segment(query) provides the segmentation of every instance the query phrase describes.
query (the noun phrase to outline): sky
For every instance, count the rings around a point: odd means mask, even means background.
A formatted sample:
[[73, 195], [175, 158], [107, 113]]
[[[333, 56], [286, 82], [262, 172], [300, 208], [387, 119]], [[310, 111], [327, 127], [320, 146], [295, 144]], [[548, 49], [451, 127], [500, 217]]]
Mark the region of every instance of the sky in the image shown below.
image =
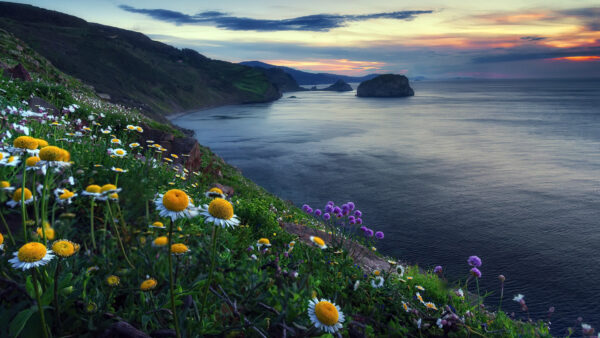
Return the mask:
[[224, 0], [213, 2], [190, 0], [167, 1], [99, 0], [38, 0], [21, 2], [74, 15], [89, 21], [144, 33], [153, 39], [181, 48], [191, 48], [208, 57], [234, 62], [256, 60], [313, 72], [325, 72], [350, 75], [363, 75], [371, 73], [401, 73], [409, 77], [444, 78], [466, 77], [489, 78], [600, 78], [600, 2], [596, 0], [549, 0], [543, 1], [509, 0], [496, 1], [464, 0], [439, 1], [435, 0], [407, 1], [381, 0], [308, 0], [289, 2], [278, 0]]

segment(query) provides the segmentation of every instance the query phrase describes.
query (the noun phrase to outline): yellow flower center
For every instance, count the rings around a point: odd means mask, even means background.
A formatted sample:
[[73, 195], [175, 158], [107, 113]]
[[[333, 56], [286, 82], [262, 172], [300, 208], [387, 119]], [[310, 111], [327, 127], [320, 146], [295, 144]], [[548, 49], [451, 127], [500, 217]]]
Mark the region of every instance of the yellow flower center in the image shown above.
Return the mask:
[[61, 200], [65, 200], [70, 198], [74, 196], [74, 193], [67, 190], [68, 189], [63, 189], [63, 193], [59, 195], [59, 197]]
[[157, 222], [159, 221], [155, 222], [152, 224], [155, 228], [156, 227], [164, 228], [164, 224], [161, 222]]
[[46, 247], [42, 244], [37, 242], [29, 242], [21, 247], [18, 252], [18, 259], [22, 262], [26, 262], [30, 263], [39, 261], [46, 255], [47, 251]]
[[134, 129], [136, 129], [136, 131], [141, 132], [143, 132], [143, 128], [142, 128], [138, 126]]
[[208, 211], [213, 217], [221, 219], [228, 220], [232, 218], [234, 214], [233, 207], [230, 202], [224, 199], [220, 198], [216, 198], [209, 204]]
[[176, 243], [171, 246], [171, 253], [176, 254], [182, 254], [188, 251], [189, 250], [188, 247], [184, 244], [180, 243]]
[[187, 194], [183, 191], [178, 189], [173, 189], [166, 192], [163, 197], [162, 202], [165, 207], [166, 208], [171, 211], [180, 212], [184, 210], [188, 207], [189, 203], [189, 198]]
[[55, 161], [68, 162], [70, 159], [70, 153], [64, 149], [54, 146], [47, 146], [40, 150], [39, 156], [41, 160], [48, 161]]
[[123, 155], [125, 154], [124, 150], [120, 149], [118, 149], [114, 152], [118, 155]]
[[90, 186], [86, 187], [86, 192], [91, 193], [100, 193], [102, 188], [98, 185], [88, 185]]
[[15, 156], [10, 156], [7, 161], [8, 163], [12, 163], [15, 159]]
[[53, 228], [44, 226], [44, 232], [41, 227], [36, 228], [36, 232], [40, 238], [43, 237], [45, 231], [46, 239], [49, 240], [54, 240], [55, 236], [55, 231]]
[[[73, 243], [67, 240], [60, 240], [53, 243], [52, 248], [53, 252], [54, 252], [61, 257], [65, 258], [68, 257], [72, 256], [76, 251], [75, 247]], [[48, 232], [46, 233], [48, 236]], [[45, 230], [47, 231], [50, 229]]]
[[120, 144], [120, 140], [115, 138], [116, 139], [112, 139], [111, 142], [112, 143], [116, 144]]
[[113, 193], [109, 195], [109, 199], [110, 198], [115, 200], [119, 198], [119, 195], [117, 193]]
[[153, 241], [153, 244], [156, 246], [163, 246], [167, 245], [168, 241], [168, 238], [165, 236], [161, 236], [157, 238]]
[[380, 271], [378, 270], [374, 270], [374, 272], [373, 272], [375, 276], [379, 276], [380, 275]]
[[26, 165], [30, 167], [35, 166], [40, 159], [40, 158], [36, 156], [33, 156], [26, 159]]
[[117, 172], [123, 172], [125, 171], [121, 168], [114, 168], [113, 170]]
[[4, 157], [4, 155], [1, 151], [0, 153], [0, 159], [1, 161]]
[[270, 243], [269, 239], [265, 238], [260, 238], [258, 241], [259, 244], [266, 245], [270, 244]]
[[47, 141], [42, 139], [37, 139], [37, 138], [35, 139], [38, 144], [38, 145], [40, 149], [48, 146], [49, 145]]
[[104, 192], [116, 190], [118, 188], [115, 185], [111, 184], [106, 184], [101, 187], [101, 192], [104, 193]]
[[[21, 200], [22, 190], [23, 189], [19, 188], [13, 193], [13, 201], [15, 201], [17, 202]], [[26, 201], [32, 198], [32, 194], [30, 190], [27, 188], [25, 188], [24, 192], [24, 196]]]
[[128, 125], [127, 128], [129, 130], [135, 130], [136, 128], [136, 127], [132, 125]]
[[19, 136], [14, 140], [13, 145], [14, 147], [24, 149], [28, 149], [33, 150], [38, 148], [38, 143], [34, 138], [27, 136]]
[[339, 314], [336, 307], [332, 303], [325, 301], [321, 301], [315, 305], [315, 314], [318, 320], [322, 323], [328, 326], [334, 325], [338, 322]]
[[147, 291], [152, 289], [156, 287], [157, 283], [157, 282], [155, 279], [151, 278], [146, 280], [141, 283], [140, 288], [143, 291]]
[[119, 285], [120, 281], [120, 279], [119, 277], [114, 275], [110, 275], [106, 280], [108, 285], [111, 286], [115, 286]]
[[0, 232], [0, 245], [2, 245], [4, 241], [4, 238], [2, 234]]
[[324, 240], [319, 237], [315, 236], [314, 236], [312, 240], [313, 240], [313, 242], [320, 246], [324, 246], [325, 244]]
[[216, 187], [212, 188], [208, 191], [210, 192], [219, 193], [219, 194], [223, 194], [223, 191], [220, 189]]
[[6, 188], [10, 187], [10, 183], [7, 181], [1, 181], [0, 184], [0, 188]]

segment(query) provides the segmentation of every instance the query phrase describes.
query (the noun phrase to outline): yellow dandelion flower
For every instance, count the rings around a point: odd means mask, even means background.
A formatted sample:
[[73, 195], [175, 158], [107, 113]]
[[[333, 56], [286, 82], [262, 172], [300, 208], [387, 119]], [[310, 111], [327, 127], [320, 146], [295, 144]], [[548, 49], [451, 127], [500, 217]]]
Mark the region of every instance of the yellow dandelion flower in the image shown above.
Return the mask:
[[54, 240], [55, 238], [55, 231], [53, 228], [49, 227], [45, 227], [45, 228], [43, 231], [41, 227], [38, 227], [36, 230], [37, 235], [41, 238], [42, 238], [45, 231], [46, 239], [49, 240]]
[[156, 279], [152, 278], [150, 278], [143, 281], [140, 286], [140, 290], [143, 291], [148, 291], [154, 289], [157, 285], [157, 283]]
[[18, 136], [13, 142], [13, 146], [16, 148], [28, 150], [33, 150], [37, 149], [39, 145], [37, 141], [33, 137], [27, 136]]
[[[59, 240], [54, 242], [52, 245], [52, 251], [62, 258], [66, 258], [71, 256], [75, 254], [77, 252], [75, 243], [72, 242], [68, 240]], [[46, 231], [46, 235], [48, 236], [48, 228]]]
[[181, 255], [186, 253], [190, 251], [188, 247], [184, 244], [180, 243], [176, 243], [171, 245], [171, 249], [170, 250], [171, 254], [177, 255]]
[[153, 240], [152, 245], [152, 246], [157, 247], [162, 247], [167, 245], [168, 244], [168, 240], [167, 236], [160, 236]]
[[115, 287], [119, 285], [120, 283], [120, 279], [118, 276], [114, 275], [111, 275], [106, 278], [106, 280], [107, 284], [112, 287]]

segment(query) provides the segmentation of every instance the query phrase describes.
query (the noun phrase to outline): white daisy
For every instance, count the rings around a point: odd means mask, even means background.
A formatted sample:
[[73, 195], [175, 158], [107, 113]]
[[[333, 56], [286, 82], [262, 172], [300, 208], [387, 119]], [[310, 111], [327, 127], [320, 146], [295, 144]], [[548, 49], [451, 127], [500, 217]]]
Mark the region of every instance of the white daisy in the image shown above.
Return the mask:
[[14, 257], [11, 259], [9, 261], [15, 269], [20, 269], [24, 271], [34, 267], [37, 267], [45, 265], [51, 261], [55, 257], [52, 253], [52, 250], [47, 249], [42, 243], [34, 242], [29, 242], [21, 247], [18, 252], [14, 252]]
[[71, 204], [73, 198], [77, 197], [78, 194], [77, 194], [66, 189], [65, 189], [58, 188], [54, 190], [54, 193], [56, 201], [60, 204]]
[[15, 167], [20, 164], [21, 160], [20, 161], [20, 156], [14, 155], [13, 156], [9, 156], [3, 157], [0, 161], [0, 165], [5, 166], [10, 166]]
[[[13, 208], [18, 205], [21, 205], [22, 190], [23, 189], [19, 188], [18, 189], [14, 191], [13, 195], [11, 200], [7, 202], [7, 205]], [[24, 193], [24, 203], [27, 204], [33, 202], [33, 195], [31, 191], [27, 188], [25, 188]]]
[[82, 192], [82, 195], [87, 196], [94, 198], [100, 198], [102, 195], [102, 187], [101, 187], [98, 185], [90, 185], [86, 187], [85, 191]]
[[110, 155], [116, 156], [119, 157], [123, 157], [127, 155], [127, 151], [121, 148], [115, 148], [117, 149], [109, 148], [108, 150]]
[[514, 295], [513, 301], [517, 302], [521, 302], [524, 298], [524, 295], [520, 294], [519, 294], [515, 296]]
[[315, 236], [310, 236], [310, 240], [316, 245], [322, 249], [326, 249], [327, 247], [327, 246], [322, 238]]
[[226, 197], [221, 189], [216, 187], [214, 187], [205, 193], [205, 195], [206, 197], [211, 198], [220, 198], [225, 199]]
[[150, 228], [165, 229], [166, 229], [165, 225], [161, 222], [157, 221], [149, 225]]
[[240, 222], [234, 212], [232, 204], [228, 201], [224, 199], [220, 198], [216, 198], [208, 205], [203, 205], [200, 209], [200, 214], [206, 217], [205, 221], [221, 226], [222, 228], [239, 226]]
[[10, 192], [12, 192], [16, 189], [10, 185], [10, 182], [6, 181], [1, 181], [0, 184], [0, 190]]
[[257, 242], [257, 248], [260, 250], [262, 246], [270, 247], [271, 246], [270, 242], [268, 238], [260, 238]]
[[371, 286], [374, 288], [380, 288], [384, 286], [384, 279], [382, 276], [378, 276], [371, 280]]
[[128, 171], [128, 170], [116, 167], [112, 167], [111, 170], [118, 173], [127, 173]]
[[400, 265], [397, 265], [396, 270], [398, 274], [399, 272], [400, 277], [404, 276], [405, 270], [404, 266]]
[[343, 326], [345, 318], [343, 313], [337, 305], [325, 299], [320, 299], [315, 298], [309, 301], [308, 310], [309, 318], [316, 328], [332, 334], [340, 330]]
[[163, 194], [158, 194], [154, 202], [161, 217], [169, 217], [174, 221], [180, 218], [191, 218], [196, 216], [197, 212], [195, 207], [188, 196], [184, 191], [177, 189], [172, 189]]

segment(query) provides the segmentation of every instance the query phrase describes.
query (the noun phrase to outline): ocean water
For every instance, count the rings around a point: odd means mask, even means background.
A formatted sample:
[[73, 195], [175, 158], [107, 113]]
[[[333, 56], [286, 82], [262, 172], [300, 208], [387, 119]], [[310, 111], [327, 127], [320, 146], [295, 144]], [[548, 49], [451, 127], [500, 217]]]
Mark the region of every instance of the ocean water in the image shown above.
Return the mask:
[[499, 273], [506, 276], [504, 310], [520, 318], [527, 318], [512, 297], [523, 293], [533, 319], [546, 318], [551, 305], [556, 309], [551, 321], [553, 335], [565, 335], [567, 326], [575, 326], [578, 317], [600, 330], [600, 80], [516, 80], [412, 82], [416, 95], [409, 98], [356, 98], [353, 93], [310, 92], [288, 93], [274, 103], [222, 107], [179, 116], [172, 122], [195, 131], [197, 139], [243, 171], [245, 175], [275, 194], [298, 205], [305, 203], [322, 208], [329, 199], [341, 203], [353, 200], [363, 213], [366, 226], [385, 232], [385, 238], [378, 243], [379, 251], [428, 268], [441, 264], [450, 281], [467, 278], [469, 268], [466, 262], [469, 255], [477, 255], [483, 259], [481, 289], [495, 293], [486, 300], [487, 306], [496, 307], [499, 297]]

